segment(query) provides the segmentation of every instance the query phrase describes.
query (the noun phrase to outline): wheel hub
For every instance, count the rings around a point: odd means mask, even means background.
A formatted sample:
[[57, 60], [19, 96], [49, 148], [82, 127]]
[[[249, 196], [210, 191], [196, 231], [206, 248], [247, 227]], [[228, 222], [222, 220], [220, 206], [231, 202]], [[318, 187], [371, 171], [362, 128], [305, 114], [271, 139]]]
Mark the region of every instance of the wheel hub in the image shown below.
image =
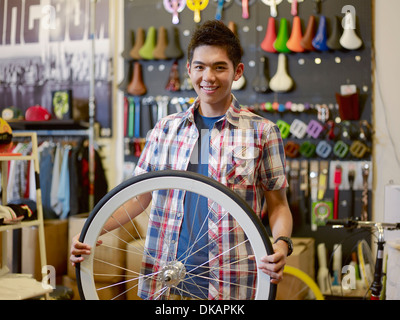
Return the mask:
[[159, 277], [162, 282], [164, 286], [171, 287], [175, 287], [185, 278], [186, 272], [185, 266], [180, 262], [178, 261], [174, 261], [165, 266], [162, 270]]

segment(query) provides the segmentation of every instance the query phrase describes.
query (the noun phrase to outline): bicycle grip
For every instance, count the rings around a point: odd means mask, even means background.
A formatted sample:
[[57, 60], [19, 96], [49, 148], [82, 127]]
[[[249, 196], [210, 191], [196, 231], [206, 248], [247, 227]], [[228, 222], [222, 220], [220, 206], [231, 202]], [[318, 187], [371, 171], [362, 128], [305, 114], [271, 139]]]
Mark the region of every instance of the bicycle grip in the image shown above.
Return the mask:
[[342, 226], [346, 228], [348, 228], [352, 227], [356, 225], [355, 221], [348, 219], [336, 219], [332, 220], [328, 220], [326, 221], [326, 225], [335, 226]]

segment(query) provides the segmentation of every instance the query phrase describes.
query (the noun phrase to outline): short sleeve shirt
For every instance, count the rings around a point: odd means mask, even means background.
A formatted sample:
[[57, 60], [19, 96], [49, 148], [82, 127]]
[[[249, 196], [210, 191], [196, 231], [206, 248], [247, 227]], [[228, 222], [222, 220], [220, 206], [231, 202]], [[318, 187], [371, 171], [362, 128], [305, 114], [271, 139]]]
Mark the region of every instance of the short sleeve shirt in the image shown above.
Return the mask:
[[[287, 187], [285, 168], [285, 159], [283, 143], [279, 129], [274, 123], [240, 106], [235, 97], [225, 116], [216, 122], [210, 134], [210, 140], [208, 164], [208, 176], [229, 187], [245, 200], [259, 217], [261, 213], [264, 191], [279, 190]], [[200, 106], [197, 99], [187, 111], [168, 116], [159, 121], [153, 130], [148, 134], [146, 144], [135, 170], [135, 175], [161, 170], [187, 170], [189, 164], [193, 155], [200, 151], [195, 150], [197, 140], [201, 136], [194, 122], [194, 110]], [[146, 253], [142, 266], [144, 274], [156, 274], [168, 263], [175, 260], [184, 209], [184, 192], [175, 192], [168, 194], [158, 191], [153, 197], [149, 226], [146, 239]], [[257, 268], [249, 259], [246, 266], [240, 268], [243, 274], [225, 268], [215, 274], [221, 281], [209, 281], [209, 299], [220, 299], [243, 298], [249, 294], [236, 286], [229, 286], [228, 282], [246, 275], [246, 283], [251, 284], [256, 282], [256, 276], [247, 271]], [[231, 245], [232, 237], [223, 237], [229, 223], [223, 219], [224, 209], [209, 200], [208, 206], [213, 213], [208, 220], [208, 232], [209, 240], [220, 239], [209, 251], [210, 265], [213, 269], [218, 270], [219, 259], [213, 259]], [[150, 298], [161, 289], [161, 283], [149, 277], [139, 283], [139, 294], [143, 299]], [[245, 238], [242, 229], [236, 228], [235, 241]]]

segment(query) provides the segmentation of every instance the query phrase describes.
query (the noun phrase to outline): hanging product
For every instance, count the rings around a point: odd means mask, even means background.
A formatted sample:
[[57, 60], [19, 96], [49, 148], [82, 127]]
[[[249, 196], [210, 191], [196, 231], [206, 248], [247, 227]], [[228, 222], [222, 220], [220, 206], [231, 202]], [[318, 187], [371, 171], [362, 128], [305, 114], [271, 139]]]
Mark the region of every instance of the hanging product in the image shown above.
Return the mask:
[[337, 16], [336, 15], [333, 19], [332, 27], [331, 29], [331, 33], [326, 43], [330, 50], [338, 50], [342, 49], [342, 47], [340, 43], [340, 39], [342, 32], [341, 22]]
[[290, 51], [295, 52], [304, 52], [305, 50], [301, 45], [301, 41], [303, 37], [302, 32], [301, 25], [301, 21], [300, 17], [296, 16], [293, 19], [293, 23], [291, 35], [286, 44], [287, 47]]
[[154, 57], [153, 53], [156, 46], [157, 34], [156, 27], [152, 26], [148, 29], [144, 45], [140, 48], [139, 53], [140, 57], [146, 60], [152, 60], [155, 58]]
[[314, 144], [309, 141], [306, 141], [302, 143], [300, 147], [300, 154], [307, 158], [312, 158], [315, 154], [316, 148], [315, 144]]
[[369, 189], [368, 185], [368, 181], [370, 173], [370, 165], [369, 163], [365, 163], [362, 168], [363, 187], [362, 198], [362, 203], [363, 203], [361, 215], [361, 220], [364, 221], [368, 221], [368, 189]]
[[175, 24], [179, 24], [179, 13], [182, 12], [186, 5], [186, 1], [184, 0], [163, 0], [163, 3], [165, 10], [172, 14], [172, 23]]
[[371, 151], [369, 147], [367, 145], [360, 141], [356, 140], [351, 145], [349, 149], [350, 153], [355, 157], [359, 159], [361, 159], [365, 157], [367, 153], [368, 153]]
[[276, 123], [281, 133], [282, 138], [285, 139], [290, 135], [290, 124], [282, 120], [278, 120]]
[[136, 35], [135, 39], [134, 44], [130, 52], [130, 56], [135, 60], [140, 60], [141, 58], [141, 56], [139, 54], [139, 50], [143, 47], [145, 40], [145, 32], [143, 28], [138, 28], [136, 31]]
[[168, 43], [167, 32], [165, 28], [166, 27], [161, 26], [158, 30], [157, 35], [157, 40], [156, 45], [153, 51], [153, 55], [154, 59], [163, 60], [167, 59], [167, 57], [165, 53]]
[[359, 94], [357, 91], [356, 93], [347, 95], [343, 95], [338, 93], [335, 94], [337, 103], [339, 107], [339, 113], [342, 120], [359, 120], [360, 118]]
[[355, 210], [355, 198], [354, 185], [356, 173], [354, 166], [349, 166], [348, 171], [348, 181], [350, 189], [351, 197], [350, 213], [348, 218], [353, 219], [355, 218], [355, 214], [354, 216]]
[[235, 0], [236, 3], [242, 7], [242, 18], [245, 19], [249, 19], [250, 17], [249, 10], [249, 6], [253, 5], [256, 1], [257, 0]]
[[330, 49], [327, 45], [327, 24], [326, 17], [324, 16], [320, 16], [319, 26], [316, 34], [312, 41], [312, 46], [316, 49], [320, 51], [327, 51]]
[[237, 36], [238, 36], [237, 27], [236, 23], [233, 21], [229, 21], [228, 24], [228, 28]]
[[316, 120], [312, 119], [309, 123], [307, 128], [307, 132], [308, 136], [314, 138], [314, 139], [318, 139], [325, 128], [324, 127], [321, 123]]
[[276, 32], [275, 22], [275, 18], [271, 17], [270, 17], [268, 21], [267, 30], [264, 39], [261, 44], [261, 47], [264, 51], [272, 53], [276, 53], [277, 51], [274, 47], [274, 43], [277, 37]]
[[179, 59], [183, 57], [184, 55], [180, 43], [179, 31], [177, 27], [172, 27], [168, 29], [168, 42], [167, 46], [165, 50], [165, 56], [169, 59]]
[[339, 165], [337, 165], [335, 169], [334, 176], [334, 183], [335, 187], [334, 194], [334, 212], [333, 217], [334, 219], [338, 219], [338, 215], [339, 197], [339, 188], [342, 182], [342, 167]]
[[298, 4], [304, 1], [305, 0], [288, 0], [288, 1], [291, 5], [291, 15], [293, 16], [297, 16], [298, 14]]
[[293, 87], [294, 83], [293, 79], [288, 75], [287, 68], [286, 63], [287, 63], [285, 54], [281, 53], [278, 58], [278, 65], [276, 74], [274, 75], [270, 81], [270, 89], [275, 92], [286, 92], [290, 91]]
[[206, 8], [208, 6], [209, 0], [187, 0], [187, 5], [190, 10], [194, 11], [194, 22], [196, 23], [200, 23], [201, 21], [201, 14], [200, 12]]
[[314, 4], [313, 12], [316, 14], [320, 14], [321, 10], [321, 7], [322, 1], [326, 1], [324, 0], [313, 0]]
[[314, 39], [315, 35], [315, 18], [313, 15], [309, 17], [309, 18], [306, 30], [304, 34], [303, 38], [300, 43], [303, 48], [308, 51], [314, 51], [315, 49], [312, 44], [312, 40]]
[[254, 80], [253, 81], [252, 86], [255, 92], [259, 93], [263, 93], [267, 92], [268, 88], [268, 80], [266, 75], [267, 63], [267, 58], [263, 56], [259, 60], [259, 65], [258, 70], [259, 70], [258, 74]]
[[236, 91], [241, 90], [245, 87], [246, 83], [246, 79], [244, 75], [242, 75], [240, 79], [236, 81], [233, 82], [232, 86], [232, 90]]
[[278, 14], [277, 7], [283, 0], [262, 0], [262, 2], [268, 6], [270, 6], [270, 13], [271, 17], [277, 17]]
[[291, 134], [298, 139], [303, 139], [305, 136], [307, 132], [307, 124], [302, 121], [298, 119], [294, 119], [294, 120], [291, 125], [290, 130]]
[[[228, 7], [232, 5], [233, 1], [234, 0], [212, 0], [212, 4], [216, 5], [217, 7], [215, 18], [217, 20], [221, 20], [223, 16], [223, 11], [227, 9]], [[247, 2], [248, 2], [248, 0], [244, 1]]]
[[141, 98], [137, 96], [134, 96], [135, 111], [134, 122], [134, 137], [137, 138], [141, 137]]
[[168, 81], [167, 84], [165, 88], [167, 91], [176, 92], [180, 90], [180, 86], [179, 67], [178, 62], [179, 61], [175, 60], [171, 68]]
[[349, 147], [346, 143], [341, 140], [340, 140], [336, 142], [333, 148], [333, 152], [335, 156], [341, 159], [345, 158], [347, 155], [349, 151]]
[[331, 153], [333, 148], [332, 147], [327, 141], [323, 140], [319, 142], [316, 148], [316, 154], [320, 157], [325, 159], [329, 157]]
[[146, 86], [143, 81], [142, 72], [142, 67], [140, 63], [136, 61], [134, 64], [133, 73], [132, 79], [127, 88], [127, 92], [132, 95], [136, 96], [140, 96], [146, 94], [147, 90]]
[[280, 25], [277, 37], [273, 45], [277, 52], [286, 53], [290, 53], [291, 51], [286, 45], [289, 39], [289, 30], [288, 23], [287, 19], [283, 18], [280, 21]]
[[356, 33], [355, 31], [356, 27], [356, 16], [351, 11], [347, 11], [344, 20], [344, 31], [340, 39], [340, 43], [343, 48], [350, 50], [355, 50], [359, 49], [362, 45], [363, 43], [361, 39]]
[[285, 145], [284, 147], [286, 156], [290, 158], [297, 158], [299, 155], [300, 146], [299, 144], [294, 142], [295, 141], [288, 141]]

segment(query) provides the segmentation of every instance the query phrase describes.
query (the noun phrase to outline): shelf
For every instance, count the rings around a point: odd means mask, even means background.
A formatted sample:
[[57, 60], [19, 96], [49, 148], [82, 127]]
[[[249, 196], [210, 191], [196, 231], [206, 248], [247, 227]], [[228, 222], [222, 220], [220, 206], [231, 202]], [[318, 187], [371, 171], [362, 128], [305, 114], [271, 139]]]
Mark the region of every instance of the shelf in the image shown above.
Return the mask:
[[32, 221], [27, 221], [14, 224], [6, 225], [0, 225], [0, 232], [6, 231], [9, 230], [13, 230], [35, 226], [39, 226], [41, 222], [38, 220], [34, 220]]
[[19, 274], [7, 274], [0, 277], [0, 300], [21, 300], [33, 298], [47, 294], [51, 293], [53, 289], [51, 287], [47, 288], [44, 287], [41, 282], [36, 281], [38, 280], [33, 279], [31, 275]]
[[34, 157], [32, 156], [24, 156], [17, 154], [12, 156], [10, 155], [8, 155], [4, 156], [0, 155], [0, 161], [11, 161], [16, 160], [20, 161], [24, 160], [27, 161], [34, 160]]
[[8, 122], [12, 129], [13, 130], [29, 131], [30, 130], [40, 131], [59, 130], [87, 130], [89, 127], [89, 123], [80, 121], [68, 120], [60, 120], [38, 121], [23, 121], [10, 121]]

